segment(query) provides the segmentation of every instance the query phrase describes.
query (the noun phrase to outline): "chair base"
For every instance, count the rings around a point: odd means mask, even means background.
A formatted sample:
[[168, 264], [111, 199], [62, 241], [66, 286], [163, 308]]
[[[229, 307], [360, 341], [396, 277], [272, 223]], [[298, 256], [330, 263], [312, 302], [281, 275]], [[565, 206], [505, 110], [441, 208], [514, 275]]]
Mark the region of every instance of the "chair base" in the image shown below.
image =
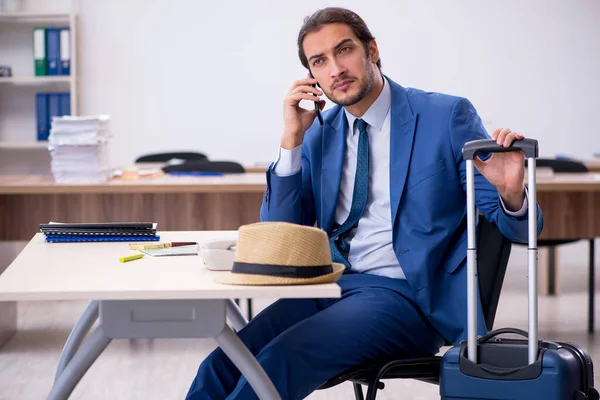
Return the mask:
[[434, 384], [439, 384], [439, 376], [441, 357], [434, 357], [394, 360], [387, 362], [375, 362], [369, 363], [356, 367], [344, 372], [329, 380], [318, 388], [319, 390], [326, 389], [336, 386], [344, 382], [349, 381], [353, 383], [354, 391], [356, 400], [365, 400], [361, 386], [367, 386], [367, 393], [366, 400], [374, 400], [377, 394], [377, 390], [384, 389], [385, 385], [381, 380], [386, 379], [415, 379]]

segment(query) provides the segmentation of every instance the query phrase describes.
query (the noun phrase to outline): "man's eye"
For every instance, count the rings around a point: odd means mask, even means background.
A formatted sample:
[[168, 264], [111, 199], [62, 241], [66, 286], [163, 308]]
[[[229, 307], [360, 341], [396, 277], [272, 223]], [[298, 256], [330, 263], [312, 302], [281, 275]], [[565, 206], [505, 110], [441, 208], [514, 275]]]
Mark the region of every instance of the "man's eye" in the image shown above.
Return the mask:
[[313, 66], [315, 66], [319, 65], [322, 61], [321, 59], [318, 59], [313, 62]]
[[347, 51], [351, 49], [351, 47], [347, 46], [345, 47], [344, 47], [340, 49], [340, 53], [343, 52]]

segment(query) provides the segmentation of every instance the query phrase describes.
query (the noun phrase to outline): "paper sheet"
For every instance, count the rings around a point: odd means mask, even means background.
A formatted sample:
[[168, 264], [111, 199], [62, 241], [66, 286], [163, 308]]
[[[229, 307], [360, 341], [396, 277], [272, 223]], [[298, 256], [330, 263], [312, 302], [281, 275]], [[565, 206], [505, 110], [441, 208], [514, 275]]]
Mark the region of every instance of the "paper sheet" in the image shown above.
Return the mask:
[[198, 245], [191, 245], [189, 246], [182, 246], [166, 248], [154, 249], [138, 250], [146, 255], [153, 256], [169, 256], [192, 255], [198, 255]]

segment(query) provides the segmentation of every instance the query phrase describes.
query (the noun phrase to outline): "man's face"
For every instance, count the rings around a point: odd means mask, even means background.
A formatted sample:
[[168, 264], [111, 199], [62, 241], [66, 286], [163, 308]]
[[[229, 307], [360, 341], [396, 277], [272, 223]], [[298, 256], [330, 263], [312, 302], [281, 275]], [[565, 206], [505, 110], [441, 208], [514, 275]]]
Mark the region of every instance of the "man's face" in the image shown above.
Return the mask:
[[350, 106], [360, 101], [370, 92], [374, 85], [377, 68], [374, 63], [379, 59], [376, 45], [372, 42], [370, 46], [371, 54], [366, 54], [364, 46], [354, 34], [349, 26], [339, 23], [326, 25], [318, 31], [307, 34], [304, 39], [303, 46], [310, 68], [319, 85], [329, 99], [335, 103], [344, 106]]

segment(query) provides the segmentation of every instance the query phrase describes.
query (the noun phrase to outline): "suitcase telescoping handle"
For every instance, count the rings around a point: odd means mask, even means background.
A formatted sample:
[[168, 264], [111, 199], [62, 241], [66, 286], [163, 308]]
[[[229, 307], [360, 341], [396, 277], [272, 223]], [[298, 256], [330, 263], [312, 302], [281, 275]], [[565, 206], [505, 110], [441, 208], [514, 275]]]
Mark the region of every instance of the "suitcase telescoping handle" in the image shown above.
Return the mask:
[[529, 315], [528, 326], [528, 360], [530, 364], [536, 361], [538, 352], [537, 283], [537, 209], [535, 172], [536, 168], [536, 159], [538, 155], [538, 144], [537, 140], [527, 138], [514, 141], [510, 147], [503, 147], [491, 139], [474, 140], [466, 143], [463, 148], [463, 158], [466, 162], [468, 246], [467, 251], [467, 297], [468, 309], [467, 313], [468, 337], [468, 356], [470, 361], [477, 363], [477, 310], [476, 295], [477, 273], [476, 232], [475, 224], [476, 218], [474, 182], [474, 159], [478, 153], [485, 153], [523, 151], [528, 161], [528, 236], [529, 240], [528, 251], [528, 311]]

